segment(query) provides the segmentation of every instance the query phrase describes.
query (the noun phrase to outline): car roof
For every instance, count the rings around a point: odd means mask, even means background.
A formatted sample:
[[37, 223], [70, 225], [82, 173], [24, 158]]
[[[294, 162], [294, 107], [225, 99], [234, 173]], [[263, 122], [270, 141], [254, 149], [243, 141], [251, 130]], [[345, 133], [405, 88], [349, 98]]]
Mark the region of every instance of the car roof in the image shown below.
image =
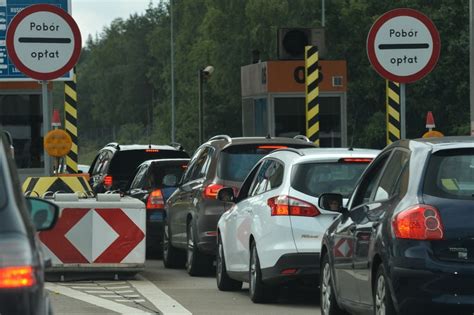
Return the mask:
[[304, 146], [315, 146], [313, 143], [300, 139], [284, 137], [239, 137], [231, 138], [228, 136], [222, 135], [224, 136], [216, 136], [208, 140], [205, 144], [210, 144], [216, 146], [222, 147], [223, 149], [234, 145], [257, 144], [263, 143], [266, 144], [296, 144]]
[[102, 148], [102, 150], [107, 149], [112, 150], [125, 151], [142, 150], [151, 149], [166, 150], [179, 151], [179, 149], [170, 145], [164, 145], [146, 144], [148, 145], [140, 144], [134, 144], [124, 145], [114, 143], [110, 144], [109, 144]]
[[474, 148], [474, 137], [468, 136], [446, 136], [448, 137], [428, 138], [422, 138], [407, 140], [400, 140], [392, 144], [390, 147], [395, 146], [399, 146], [406, 147], [412, 149], [420, 149], [435, 152], [442, 150], [454, 149], [469, 148]]
[[169, 159], [156, 159], [144, 161], [144, 162], [140, 164], [140, 166], [144, 165], [153, 164], [164, 164], [172, 162], [189, 162], [190, 160], [190, 158], [171, 158]]
[[371, 149], [347, 148], [305, 148], [303, 149], [283, 149], [277, 150], [269, 154], [267, 157], [273, 157], [283, 159], [292, 164], [310, 161], [336, 161], [342, 158], [374, 158], [382, 151]]

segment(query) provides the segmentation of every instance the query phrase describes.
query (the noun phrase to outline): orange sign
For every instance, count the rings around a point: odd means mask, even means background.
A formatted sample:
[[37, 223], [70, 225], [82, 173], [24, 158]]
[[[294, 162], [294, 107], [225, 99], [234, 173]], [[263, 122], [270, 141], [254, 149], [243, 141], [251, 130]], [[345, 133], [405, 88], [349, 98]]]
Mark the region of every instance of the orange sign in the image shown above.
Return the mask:
[[442, 133], [438, 131], [432, 130], [433, 131], [429, 131], [422, 135], [424, 136], [421, 137], [426, 138], [442, 137], [445, 135], [443, 134]]
[[44, 147], [46, 151], [50, 156], [57, 157], [62, 157], [66, 155], [70, 152], [72, 145], [72, 140], [69, 134], [65, 131], [60, 129], [56, 129], [48, 132], [44, 139]]

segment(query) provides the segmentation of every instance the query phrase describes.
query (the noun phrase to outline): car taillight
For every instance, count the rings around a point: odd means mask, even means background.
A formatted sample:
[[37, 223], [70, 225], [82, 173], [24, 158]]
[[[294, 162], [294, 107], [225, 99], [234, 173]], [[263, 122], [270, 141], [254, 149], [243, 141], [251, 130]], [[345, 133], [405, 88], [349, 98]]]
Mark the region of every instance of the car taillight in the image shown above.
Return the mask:
[[113, 181], [113, 177], [110, 175], [108, 175], [104, 177], [104, 186], [106, 186], [106, 188], [110, 188], [112, 185]]
[[146, 149], [145, 152], [148, 153], [156, 153], [160, 151], [159, 149]]
[[420, 204], [411, 207], [397, 214], [392, 224], [396, 238], [403, 239], [428, 240], [439, 240], [443, 239], [444, 229], [438, 210], [432, 206]]
[[163, 196], [162, 191], [159, 189], [152, 191], [149, 195], [147, 199], [147, 203], [146, 208], [149, 209], [164, 209], [165, 202]]
[[36, 284], [36, 278], [34, 273], [34, 269], [30, 266], [15, 266], [13, 267], [6, 267], [0, 268], [0, 289], [11, 288], [31, 287]]
[[267, 203], [271, 209], [271, 216], [306, 216], [310, 217], [319, 216], [320, 212], [317, 207], [309, 203], [289, 196], [284, 195], [282, 196], [278, 196], [268, 199]]
[[288, 146], [280, 145], [261, 145], [256, 148], [261, 149], [265, 149], [274, 150], [288, 148]]
[[212, 199], [216, 199], [217, 197], [218, 191], [223, 188], [224, 188], [224, 186], [219, 184], [210, 184], [204, 188], [203, 195], [204, 198]]

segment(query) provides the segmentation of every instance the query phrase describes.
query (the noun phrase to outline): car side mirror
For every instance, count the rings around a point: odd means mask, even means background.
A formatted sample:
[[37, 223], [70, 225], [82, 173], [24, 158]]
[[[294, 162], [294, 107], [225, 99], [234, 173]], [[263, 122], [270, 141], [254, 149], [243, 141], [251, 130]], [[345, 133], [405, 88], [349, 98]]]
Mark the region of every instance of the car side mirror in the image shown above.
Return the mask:
[[29, 212], [37, 231], [44, 231], [49, 230], [53, 228], [58, 218], [59, 211], [59, 207], [55, 204], [49, 201], [43, 199], [32, 197], [26, 197]]
[[235, 202], [235, 198], [233, 189], [230, 187], [224, 187], [218, 191], [217, 198], [218, 200], [226, 202]]
[[341, 194], [333, 193], [324, 193], [319, 196], [318, 204], [320, 208], [327, 211], [330, 211], [342, 213], [344, 211], [343, 204], [343, 197]]

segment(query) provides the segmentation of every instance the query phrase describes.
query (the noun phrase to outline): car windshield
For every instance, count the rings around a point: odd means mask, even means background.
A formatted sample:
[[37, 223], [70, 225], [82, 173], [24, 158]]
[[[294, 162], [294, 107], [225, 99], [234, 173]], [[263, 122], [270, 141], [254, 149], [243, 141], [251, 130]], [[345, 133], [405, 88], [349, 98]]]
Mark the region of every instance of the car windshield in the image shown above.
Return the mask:
[[270, 144], [236, 145], [229, 147], [222, 151], [220, 157], [220, 166], [218, 169], [218, 175], [221, 179], [231, 181], [242, 182], [256, 163], [262, 158], [274, 150], [279, 148], [291, 146], [292, 147], [302, 147], [297, 145], [279, 144]]
[[116, 153], [111, 163], [109, 172], [115, 176], [126, 178], [130, 177], [137, 167], [143, 162], [147, 160], [155, 159], [176, 158], [188, 158], [187, 153], [183, 151], [167, 150], [162, 150], [149, 152], [146, 150], [132, 150], [128, 151], [121, 151]]
[[178, 164], [168, 164], [156, 166], [152, 169], [152, 175], [153, 173], [152, 180], [153, 180], [152, 187], [176, 187], [178, 182], [182, 176], [185, 170], [186, 170], [187, 162], [183, 162]]
[[423, 190], [424, 194], [430, 195], [443, 198], [458, 199], [473, 199], [474, 193], [474, 149], [458, 149], [456, 150], [444, 150], [436, 153], [431, 156], [425, 178]]
[[356, 163], [352, 162], [340, 163], [318, 163], [314, 163], [307, 163], [295, 165], [292, 174], [291, 185], [294, 189], [311, 196], [318, 197], [323, 193], [338, 193], [342, 194], [344, 198], [348, 198], [352, 191], [358, 179], [369, 163]]

